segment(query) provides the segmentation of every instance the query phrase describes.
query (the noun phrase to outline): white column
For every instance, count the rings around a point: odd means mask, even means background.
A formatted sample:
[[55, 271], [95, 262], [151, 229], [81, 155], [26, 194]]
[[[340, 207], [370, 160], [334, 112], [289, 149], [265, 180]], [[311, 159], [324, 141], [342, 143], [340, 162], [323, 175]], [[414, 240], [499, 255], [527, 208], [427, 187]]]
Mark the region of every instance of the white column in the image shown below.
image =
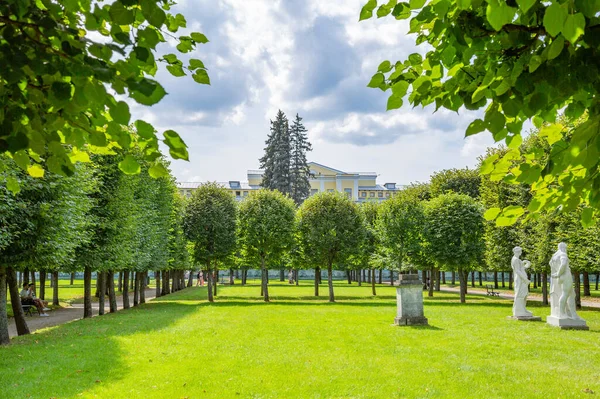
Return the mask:
[[342, 181], [337, 175], [336, 177], [336, 191], [338, 192], [342, 192]]
[[320, 179], [320, 192], [324, 192], [325, 190], [325, 183], [323, 179]]
[[354, 181], [353, 196], [353, 200], [358, 200], [358, 179], [357, 177]]

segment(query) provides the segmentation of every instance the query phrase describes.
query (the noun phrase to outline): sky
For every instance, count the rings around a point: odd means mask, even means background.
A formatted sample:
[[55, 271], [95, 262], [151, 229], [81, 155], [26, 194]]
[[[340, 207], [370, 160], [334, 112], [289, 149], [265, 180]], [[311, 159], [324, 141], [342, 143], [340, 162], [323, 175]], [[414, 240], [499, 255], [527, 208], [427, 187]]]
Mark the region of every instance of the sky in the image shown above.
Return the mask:
[[[189, 147], [190, 162], [172, 161], [171, 167], [178, 182], [246, 180], [246, 170], [258, 168], [271, 121], [280, 108], [291, 120], [298, 114], [303, 118], [313, 150], [307, 159], [347, 172], [377, 172], [379, 183], [392, 182], [400, 184], [427, 180], [433, 172], [448, 168], [474, 167], [487, 147], [494, 144], [490, 134], [484, 133], [464, 139], [464, 130], [477, 114], [463, 109], [459, 114], [444, 109], [434, 113], [434, 108], [411, 108], [407, 101], [400, 110], [385, 112], [388, 93], [365, 87], [381, 61], [405, 60], [413, 52], [423, 53], [428, 49], [414, 46], [415, 35], [408, 35], [407, 21], [397, 21], [392, 17], [357, 22], [364, 0], [179, 0], [171, 12], [184, 14], [188, 27], [178, 33], [203, 32], [211, 42], [197, 47], [191, 56], [202, 60], [207, 67], [211, 81], [211, 86], [195, 84], [190, 76], [179, 78], [171, 77], [162, 65], [157, 77], [169, 94], [154, 107], [134, 106], [133, 117], [146, 119], [161, 131], [172, 129], [180, 134]], [[176, 53], [173, 40], [158, 48], [159, 53]]]

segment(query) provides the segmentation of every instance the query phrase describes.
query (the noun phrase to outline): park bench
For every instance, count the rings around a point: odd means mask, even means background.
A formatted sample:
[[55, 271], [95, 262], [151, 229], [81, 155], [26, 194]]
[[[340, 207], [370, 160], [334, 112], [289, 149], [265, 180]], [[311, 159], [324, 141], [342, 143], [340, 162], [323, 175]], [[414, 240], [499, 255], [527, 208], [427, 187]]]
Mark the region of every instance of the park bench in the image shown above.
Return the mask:
[[499, 293], [494, 291], [494, 289], [493, 285], [488, 285], [490, 284], [486, 285], [487, 293], [487, 295], [492, 296], [498, 296], [499, 298]]
[[34, 305], [30, 305], [22, 304], [22, 308], [25, 314], [32, 317], [33, 315], [33, 310], [35, 307]]

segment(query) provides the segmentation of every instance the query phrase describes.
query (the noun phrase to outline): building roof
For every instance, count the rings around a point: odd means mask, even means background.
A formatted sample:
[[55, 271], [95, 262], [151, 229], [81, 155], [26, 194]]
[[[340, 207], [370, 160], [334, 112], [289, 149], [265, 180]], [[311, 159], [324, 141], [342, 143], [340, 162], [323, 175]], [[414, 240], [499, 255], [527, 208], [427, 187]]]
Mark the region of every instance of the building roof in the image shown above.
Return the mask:
[[[249, 190], [260, 189], [260, 186], [255, 185], [251, 185], [247, 182], [229, 181], [231, 182], [215, 182], [219, 185], [225, 188], [233, 190]], [[196, 189], [205, 182], [177, 182], [177, 189]], [[235, 182], [239, 183], [239, 186], [235, 186]]]

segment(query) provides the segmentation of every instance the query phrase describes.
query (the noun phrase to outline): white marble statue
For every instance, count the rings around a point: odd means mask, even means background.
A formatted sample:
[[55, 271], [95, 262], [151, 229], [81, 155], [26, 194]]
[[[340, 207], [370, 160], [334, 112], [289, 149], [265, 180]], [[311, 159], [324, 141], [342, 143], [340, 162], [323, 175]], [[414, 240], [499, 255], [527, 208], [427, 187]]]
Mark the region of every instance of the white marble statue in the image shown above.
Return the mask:
[[569, 259], [567, 255], [567, 246], [564, 242], [558, 243], [558, 249], [553, 255], [550, 261], [551, 273], [550, 299], [551, 305], [551, 316], [561, 319], [583, 320], [576, 314], [575, 295], [573, 284], [573, 280], [571, 270], [569, 264]]
[[511, 262], [511, 266], [513, 271], [514, 281], [514, 292], [513, 317], [517, 318], [524, 317], [533, 317], [532, 313], [526, 309], [526, 299], [528, 295], [528, 286], [530, 281], [525, 270], [530, 267], [530, 261], [526, 260], [521, 260], [520, 258], [522, 251], [521, 247], [516, 246], [513, 250], [514, 255]]

